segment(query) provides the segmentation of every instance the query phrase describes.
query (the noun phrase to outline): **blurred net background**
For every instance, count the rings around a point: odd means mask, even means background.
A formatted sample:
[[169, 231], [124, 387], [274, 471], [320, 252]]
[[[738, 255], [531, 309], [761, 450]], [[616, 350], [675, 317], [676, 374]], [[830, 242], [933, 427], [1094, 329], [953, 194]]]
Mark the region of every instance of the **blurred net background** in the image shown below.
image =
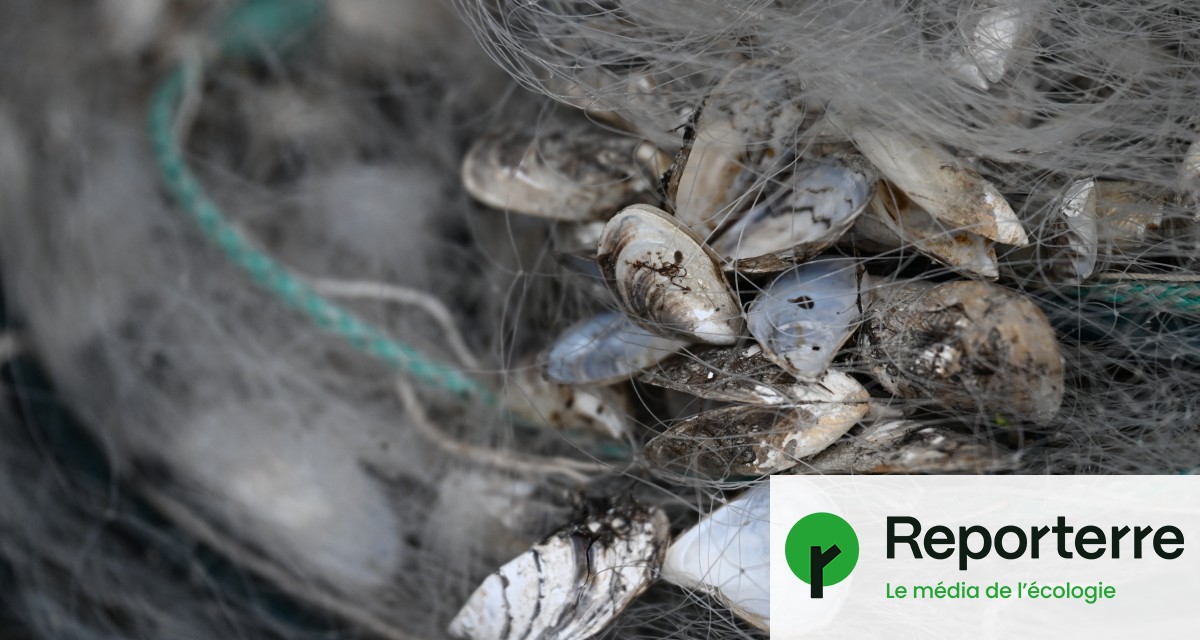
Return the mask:
[[[0, 252], [8, 336], [0, 435], [0, 638], [443, 637], [448, 621], [483, 576], [571, 518], [584, 498], [630, 494], [668, 509], [678, 529], [741, 486], [647, 469], [635, 446], [518, 424], [493, 407], [422, 386], [406, 401], [395, 393], [395, 373], [260, 288], [197, 229], [165, 191], [145, 121], [156, 86], [178, 65], [202, 59], [233, 0], [9, 0], [0, 7]], [[581, 107], [614, 114], [666, 149], [680, 144], [685, 116], [744, 60], [767, 60], [800, 83], [803, 102], [954, 149], [1002, 190], [1037, 243], [1051, 243], [1053, 213], [1068, 183], [1087, 177], [1136, 182], [1162, 202], [1162, 223], [1137, 243], [1105, 246], [1096, 272], [1148, 276], [1150, 284], [1121, 288], [1095, 281], [1065, 288], [1036, 250], [1001, 252], [1001, 283], [1034, 296], [1057, 330], [1067, 369], [1064, 406], [1048, 425], [999, 426], [993, 416], [937, 412], [927, 415], [1017, 454], [1015, 471], [1026, 473], [1180, 473], [1199, 465], [1200, 297], [1187, 281], [1196, 271], [1198, 170], [1188, 168], [1200, 131], [1200, 6], [1177, 2], [1050, 0], [1022, 2], [1039, 16], [1036, 36], [1020, 45], [1006, 79], [983, 90], [947, 71], [972, 18], [991, 5], [983, 0], [455, 0], [331, 0], [313, 4], [319, 20], [297, 46], [210, 66], [181, 108], [190, 114], [185, 156], [201, 183], [234, 224], [272, 256], [393, 337], [498, 389], [529, 367], [549, 336], [602, 306], [557, 263], [550, 248], [552, 223], [491, 210], [470, 200], [459, 183], [459, 164], [472, 141], [496, 128], [532, 127]], [[706, 597], [656, 585], [608, 630], [613, 637], [738, 637], [756, 633]], [[635, 397], [635, 417], [649, 427], [679, 411], [672, 398], [651, 394]], [[420, 291], [425, 307], [352, 292], [363, 281]], [[722, 83], [728, 96], [754, 92], [753, 76]], [[429, 308], [430, 297], [462, 335], [460, 343]], [[629, 71], [652, 80], [652, 91], [630, 90]], [[900, 258], [909, 273], [938, 271]]]

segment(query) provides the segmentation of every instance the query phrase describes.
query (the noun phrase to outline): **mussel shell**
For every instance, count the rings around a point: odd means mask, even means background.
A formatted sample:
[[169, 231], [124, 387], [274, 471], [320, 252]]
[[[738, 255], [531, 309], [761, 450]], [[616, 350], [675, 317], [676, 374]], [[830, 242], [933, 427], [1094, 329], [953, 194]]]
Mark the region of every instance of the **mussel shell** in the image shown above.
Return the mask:
[[[669, 92], [659, 91], [660, 77], [647, 68], [634, 66], [617, 68], [601, 66], [580, 66], [572, 69], [570, 74], [550, 74], [543, 82], [542, 87], [545, 92], [559, 101], [585, 111], [589, 118], [632, 132], [653, 136], [677, 132], [679, 127], [690, 120], [692, 107], [680, 108], [669, 99]], [[590, 55], [582, 49], [578, 38], [568, 38], [558, 42], [567, 49], [576, 50], [582, 55]], [[596, 19], [589, 19], [589, 28], [606, 28], [596, 24]]]
[[685, 346], [682, 342], [658, 336], [632, 323], [624, 314], [617, 312], [605, 312], [579, 322], [570, 328], [552, 343], [545, 357], [547, 379], [564, 384], [611, 384], [629, 379], [633, 374], [670, 356]]
[[764, 350], [767, 357], [800, 380], [810, 381], [818, 379], [830, 365], [840, 348], [856, 330], [862, 310], [860, 292], [864, 274], [855, 260], [846, 258], [828, 258], [814, 261], [798, 266], [776, 278], [750, 306], [747, 315], [749, 330]]
[[781, 404], [796, 400], [794, 377], [766, 358], [761, 347], [757, 343], [746, 346], [716, 347], [700, 347], [678, 354], [642, 371], [638, 378], [643, 382], [712, 400], [751, 404]]
[[783, 178], [784, 186], [781, 190], [769, 195], [746, 213], [713, 243], [714, 250], [724, 259], [733, 262], [737, 271], [743, 273], [765, 273], [782, 271], [818, 254], [831, 245], [850, 228], [870, 201], [878, 181], [877, 172], [859, 155], [844, 155], [820, 158], [800, 163], [790, 175]]
[[1077, 284], [1091, 276], [1097, 263], [1099, 239], [1099, 226], [1096, 214], [1096, 202], [1095, 179], [1077, 181], [1069, 185], [1063, 197], [1059, 218], [1052, 223], [1051, 229], [1057, 233], [1047, 242], [1051, 251], [1049, 259], [1050, 268], [1061, 276], [1065, 283]]
[[1017, 0], [993, 0], [977, 8], [963, 25], [966, 38], [964, 50], [951, 58], [952, 70], [959, 78], [985, 91], [992, 85], [1001, 81], [1012, 64], [1015, 52], [1034, 36], [1036, 25], [1037, 11], [1034, 4]]
[[820, 382], [801, 386], [805, 396], [795, 404], [767, 405], [735, 405], [708, 411], [680, 421], [646, 444], [645, 453], [648, 459], [663, 467], [679, 466], [718, 477], [768, 475], [789, 469], [802, 459], [822, 451], [849, 430], [868, 411], [869, 394], [852, 376], [830, 370]]
[[818, 402], [827, 402], [836, 397], [831, 389], [840, 389], [851, 397], [859, 398], [858, 387], [846, 375], [836, 371], [827, 371], [818, 382], [797, 382], [795, 378], [766, 357], [759, 344], [744, 346], [695, 348], [674, 356], [641, 372], [639, 379], [643, 382], [711, 400], [744, 404], [767, 405], [795, 404], [814, 399]]
[[963, 230], [1006, 244], [1021, 246], [1028, 244], [1028, 238], [1019, 220], [1003, 196], [995, 187], [973, 170], [965, 166], [950, 152], [934, 144], [921, 142], [884, 129], [859, 128], [849, 130], [856, 146], [890, 182], [931, 215], [949, 224], [954, 230]]
[[679, 536], [668, 548], [663, 562], [662, 577], [666, 582], [712, 595], [740, 617], [762, 630], [769, 631], [770, 613], [770, 497], [769, 484], [763, 481], [709, 515]]
[[[679, 220], [704, 238], [758, 196], [768, 177], [777, 173], [790, 159], [787, 150], [806, 117], [806, 110], [798, 103], [799, 87], [781, 68], [759, 61], [752, 61], [732, 70], [716, 87], [700, 109], [668, 176], [667, 195]], [[743, 87], [749, 77], [756, 78], [755, 92], [733, 91], [731, 87]]]
[[624, 441], [629, 431], [628, 418], [630, 411], [628, 399], [615, 388], [587, 386], [576, 384], [559, 384], [543, 379], [540, 368], [529, 366], [509, 373], [503, 395], [503, 403], [505, 408], [534, 422], [561, 429], [578, 429]]
[[642, 141], [605, 131], [582, 119], [564, 119], [539, 122], [536, 126], [485, 136], [470, 149], [462, 165], [462, 180], [469, 193], [479, 201], [498, 209], [558, 220], [580, 221], [604, 219], [623, 206], [635, 202], [653, 202], [656, 176], [646, 170], [638, 158], [645, 153]]
[[926, 399], [953, 409], [972, 410], [1041, 422], [1049, 421], [1059, 410], [1064, 391], [1063, 360], [1052, 328], [1042, 311], [1022, 294], [991, 284], [967, 280], [936, 285], [923, 282], [910, 282], [878, 289], [865, 320], [859, 343], [872, 372], [888, 391], [902, 398]]
[[725, 278], [714, 255], [692, 232], [662, 211], [647, 205], [633, 205], [621, 211], [607, 223], [599, 244], [597, 261], [607, 282], [630, 318], [650, 331], [677, 339], [715, 344], [732, 344], [743, 334], [743, 324], [740, 304]]
[[1124, 181], [1096, 180], [1095, 185], [1095, 208], [1101, 243], [1116, 249], [1134, 249], [1150, 240], [1152, 235], [1163, 226], [1168, 205], [1174, 204], [1176, 199], [1172, 194], [1162, 189], [1143, 183]]
[[634, 506], [617, 507], [553, 534], [493, 573], [476, 589], [449, 625], [449, 633], [455, 637], [476, 640], [497, 640], [578, 638], [582, 640], [600, 633], [634, 598], [647, 588], [657, 575], [669, 538], [669, 521], [660, 509]]
[[875, 229], [870, 224], [873, 220], [882, 225], [884, 234], [890, 233], [899, 240], [901, 246], [910, 245], [922, 254], [957, 271], [981, 276], [994, 280], [999, 274], [996, 253], [991, 241], [968, 231], [949, 229], [914, 203], [902, 192], [885, 183], [877, 192], [871, 204], [870, 212], [861, 218], [863, 231], [870, 233]]
[[988, 442], [941, 424], [902, 419], [890, 419], [864, 425], [859, 433], [852, 431], [824, 451], [802, 462], [790, 471], [795, 474], [976, 474], [1003, 471], [1010, 468], [1015, 459], [1012, 453], [993, 442]]

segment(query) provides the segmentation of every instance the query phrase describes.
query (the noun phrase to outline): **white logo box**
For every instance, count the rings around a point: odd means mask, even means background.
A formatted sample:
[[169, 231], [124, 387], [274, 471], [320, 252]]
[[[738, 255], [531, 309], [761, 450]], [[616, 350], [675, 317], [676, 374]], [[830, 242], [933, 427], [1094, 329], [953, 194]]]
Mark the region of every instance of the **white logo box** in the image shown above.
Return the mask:
[[[770, 479], [770, 581], [772, 638], [1055, 638], [1200, 638], [1200, 476], [775, 476]], [[922, 560], [914, 557], [909, 544], [895, 544], [895, 559], [887, 559], [887, 517], [912, 516], [923, 526], [918, 543], [932, 526], [944, 525], [958, 538], [960, 527], [982, 526], [992, 535], [1009, 525], [1021, 528], [1031, 548], [1033, 527], [1055, 526], [1060, 515], [1074, 531], [1064, 536], [1071, 559], [1059, 556], [1057, 535], [1052, 530], [1040, 540], [1038, 559], [1032, 558], [1030, 549], [1014, 560], [1000, 557], [994, 547], [985, 559], [968, 559], [967, 570], [961, 570], [958, 549], [947, 560], [932, 559], [921, 545]], [[845, 581], [825, 587], [823, 599], [810, 599], [810, 586], [797, 578], [788, 567], [783, 545], [794, 522], [818, 510], [833, 513], [850, 522], [859, 537], [860, 553], [856, 567]], [[1120, 558], [1111, 558], [1112, 544], [1086, 544], [1085, 551], [1107, 550], [1099, 559], [1083, 559], [1074, 550], [1075, 535], [1086, 525], [1095, 525], [1110, 539], [1113, 527], [1131, 527], [1119, 540]], [[1155, 528], [1142, 538], [1142, 558], [1133, 558], [1137, 527]], [[1161, 549], [1169, 555], [1182, 549], [1175, 559], [1162, 559], [1154, 551], [1153, 536], [1161, 530]], [[1017, 535], [1008, 530], [1001, 541], [1011, 553], [1017, 545]], [[1100, 584], [1116, 592], [1088, 603], [1084, 591], [1103, 594]], [[945, 597], [913, 597], [916, 586], [926, 587]], [[973, 551], [982, 548], [982, 534], [977, 531], [967, 537]], [[979, 598], [948, 597], [975, 586]], [[1055, 598], [1070, 584], [1080, 597]], [[1178, 527], [1183, 544], [1171, 544], [1174, 534], [1164, 526]], [[998, 595], [996, 584], [1012, 589], [1008, 598], [988, 597]], [[897, 535], [911, 533], [912, 527], [896, 525]], [[1030, 585], [1049, 598], [1028, 596]], [[903, 585], [907, 597], [895, 597]], [[1085, 542], [1096, 539], [1090, 530]]]

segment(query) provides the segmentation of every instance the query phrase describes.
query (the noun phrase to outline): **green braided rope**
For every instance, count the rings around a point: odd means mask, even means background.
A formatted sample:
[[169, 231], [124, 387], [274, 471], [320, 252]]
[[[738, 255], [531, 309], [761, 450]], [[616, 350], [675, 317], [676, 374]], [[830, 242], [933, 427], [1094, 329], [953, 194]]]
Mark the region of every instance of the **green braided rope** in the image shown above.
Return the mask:
[[[412, 347], [392, 340], [385, 333], [323, 297], [301, 279], [260, 250], [228, 221], [188, 168], [173, 132], [176, 111], [182, 97], [186, 78], [185, 68], [179, 67], [155, 91], [150, 107], [149, 130], [155, 157], [168, 190], [180, 206], [198, 225], [206, 237], [223, 250], [229, 259], [247, 272], [256, 283], [275, 294], [290, 306], [302, 312], [323, 328], [344, 337], [356, 348], [379, 359], [425, 384], [494, 404], [495, 399], [491, 392], [456, 369], [428, 360]], [[251, 5], [269, 4], [251, 1]]]
[[1125, 307], [1144, 306], [1158, 308], [1165, 311], [1173, 311], [1181, 313], [1191, 313], [1200, 312], [1200, 283], [1148, 281], [1110, 283], [1080, 287], [1081, 296], [1088, 299], [1101, 300]]

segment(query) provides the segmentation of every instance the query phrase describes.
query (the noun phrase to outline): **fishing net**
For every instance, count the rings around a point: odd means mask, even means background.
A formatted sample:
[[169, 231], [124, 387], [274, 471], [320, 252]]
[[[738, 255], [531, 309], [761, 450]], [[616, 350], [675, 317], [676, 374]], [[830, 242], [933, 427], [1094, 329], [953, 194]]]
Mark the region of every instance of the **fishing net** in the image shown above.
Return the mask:
[[[458, 0], [452, 5], [407, 0], [295, 2], [281, 14], [266, 1], [110, 0], [88, 4], [17, 0], [0, 7], [0, 251], [9, 321], [4, 410], [0, 415], [0, 612], [31, 637], [438, 637], [485, 576], [601, 501], [633, 500], [665, 510], [677, 534], [755, 481], [653, 463], [643, 447], [674, 421], [725, 405], [627, 378], [599, 396], [619, 409], [627, 425], [612, 437], [533, 401], [553, 339], [581, 320], [619, 307], [594, 277], [579, 274], [566, 250], [583, 232], [575, 225], [487, 206], [466, 194], [460, 174], [465, 154], [486, 136], [571, 128], [658, 147], [672, 160], [706, 113], [748, 98], [767, 111], [800, 106], [800, 126], [746, 141], [791, 161], [847, 139], [850, 129], [879, 130], [943, 150], [1002, 193], [1031, 241], [1026, 247], [996, 243], [996, 285], [1034, 304], [1052, 328], [1064, 369], [1061, 405], [1046, 419], [991, 408], [1001, 397], [951, 409], [923, 397], [898, 397], [875, 380], [882, 357], [853, 338], [834, 364], [871, 392], [871, 410], [843, 445], [875, 421], [905, 417], [955, 437], [960, 451], [922, 469], [1030, 473], [1179, 473], [1200, 465], [1196, 192], [1200, 187], [1200, 8], [1177, 2], [1050, 0]], [[760, 633], [707, 594], [658, 582], [603, 632], [610, 637], [744, 637]], [[917, 278], [937, 283], [984, 278], [932, 259], [909, 243], [881, 248], [855, 242], [827, 249], [862, 261], [880, 292]], [[1064, 277], [1064, 201], [1086, 180], [1121, 195], [1098, 217], [1093, 268], [1085, 278]], [[238, 8], [263, 11], [260, 31], [228, 19]], [[788, 167], [750, 175], [745, 192], [759, 192]], [[666, 206], [666, 187], [652, 174], [646, 181], [649, 203]], [[799, 464], [797, 472], [836, 472], [837, 459]], [[767, 281], [735, 280], [746, 301]], [[782, 81], [789, 87], [781, 102], [763, 87]]]

